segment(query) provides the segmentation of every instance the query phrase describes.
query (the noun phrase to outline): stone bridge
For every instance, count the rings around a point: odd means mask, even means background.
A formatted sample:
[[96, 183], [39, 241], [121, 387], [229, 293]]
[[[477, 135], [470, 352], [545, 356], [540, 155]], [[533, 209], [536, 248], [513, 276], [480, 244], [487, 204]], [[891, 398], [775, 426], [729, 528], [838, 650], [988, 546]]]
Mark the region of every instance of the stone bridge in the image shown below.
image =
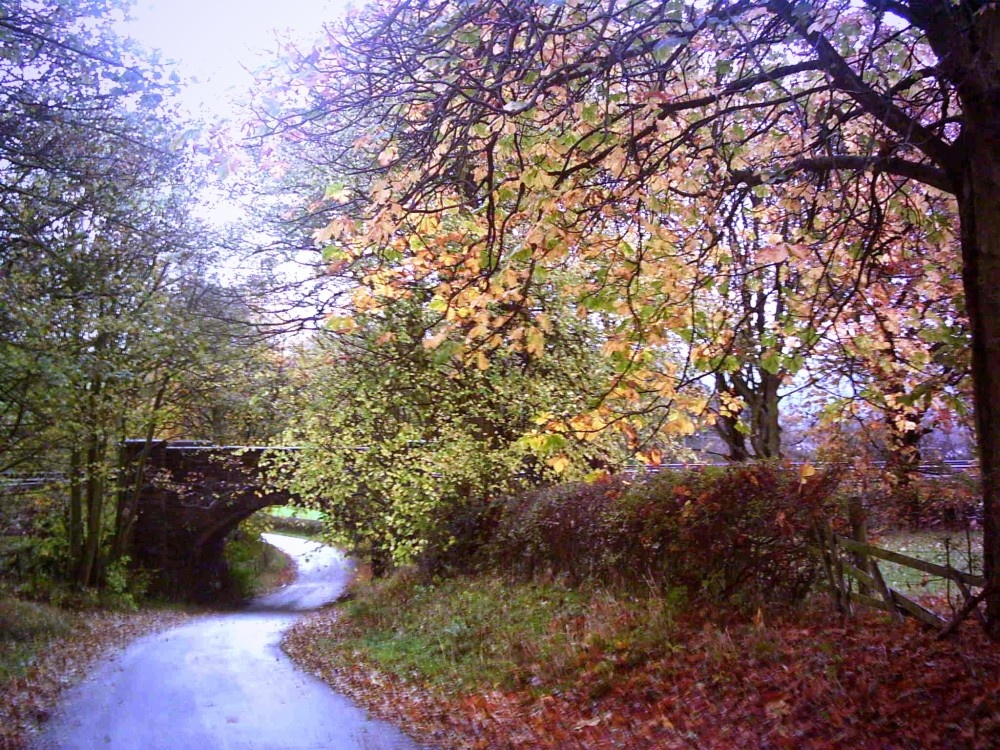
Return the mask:
[[226, 598], [230, 581], [223, 553], [225, 539], [241, 521], [265, 507], [286, 504], [290, 499], [287, 493], [267, 489], [260, 461], [264, 453], [277, 449], [254, 447], [227, 447], [184, 441], [146, 443], [137, 439], [125, 443], [126, 462], [132, 470], [141, 472], [130, 551], [133, 562], [151, 573], [153, 591], [171, 598], [207, 602]]

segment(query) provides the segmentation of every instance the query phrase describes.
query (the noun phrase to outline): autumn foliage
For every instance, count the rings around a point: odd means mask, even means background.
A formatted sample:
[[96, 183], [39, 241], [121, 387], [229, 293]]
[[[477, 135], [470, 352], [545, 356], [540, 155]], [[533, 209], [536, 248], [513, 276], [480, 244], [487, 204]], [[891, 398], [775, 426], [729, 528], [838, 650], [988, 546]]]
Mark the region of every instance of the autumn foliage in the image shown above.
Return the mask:
[[436, 558], [437, 577], [416, 569], [359, 589], [347, 608], [322, 612], [293, 629], [283, 645], [298, 663], [383, 717], [402, 724], [418, 739], [439, 748], [628, 748], [632, 750], [682, 748], [992, 748], [1000, 739], [1000, 650], [969, 622], [957, 638], [942, 640], [913, 621], [899, 623], [869, 611], [844, 620], [820, 598], [807, 597], [816, 572], [806, 547], [817, 515], [840, 526], [842, 502], [858, 485], [837, 468], [824, 472], [766, 462], [551, 486], [488, 504], [454, 525], [459, 551]]
[[631, 480], [611, 479], [591, 484], [577, 483], [544, 488], [504, 501], [488, 552], [494, 569], [523, 576], [552, 575], [577, 583], [653, 585], [663, 590], [682, 590], [688, 598], [743, 604], [798, 601], [808, 591], [815, 574], [815, 562], [805, 547], [816, 513], [831, 511], [838, 478], [831, 472], [803, 480], [798, 469], [765, 462], [727, 467], [707, 467], [681, 472], [665, 472]]
[[[809, 373], [825, 396], [867, 403], [886, 424], [889, 446], [913, 461], [920, 438], [941, 406], [967, 407], [970, 366], [983, 474], [984, 574], [992, 583], [986, 602], [991, 633], [1000, 638], [1000, 484], [996, 483], [1000, 422], [991, 411], [999, 401], [998, 297], [997, 144], [1000, 17], [995, 3], [910, 1], [897, 3], [795, 2], [650, 3], [405, 0], [358, 13], [308, 51], [293, 50], [273, 89], [279, 108], [261, 107], [262, 127], [318, 159], [338, 181], [318, 188], [308, 216], [332, 277], [361, 278], [338, 330], [425, 290], [436, 319], [420, 343], [432, 352], [449, 340], [449, 357], [486, 371], [495, 352], [540, 355], [552, 333], [543, 301], [554, 294], [604, 333], [601, 352], [610, 366], [601, 398], [585, 400], [567, 422], [574, 437], [608, 429], [641, 451], [634, 424], [673, 437], [691, 435], [700, 420], [719, 431], [733, 460], [782, 456], [780, 404]], [[279, 172], [288, 166], [275, 158], [267, 166]]]
[[[465, 662], [437, 678], [414, 669], [394, 670], [373, 656], [372, 644], [412, 635], [404, 621], [421, 621], [429, 612], [416, 601], [406, 616], [398, 606], [391, 609], [399, 615], [377, 632], [358, 632], [356, 622], [331, 609], [292, 629], [284, 645], [295, 660], [378, 715], [397, 722], [422, 741], [440, 749], [569, 750], [624, 748], [634, 750], [762, 748], [985, 749], [1000, 743], [1000, 650], [970, 624], [959, 639], [940, 641], [913, 621], [897, 625], [877, 616], [839, 623], [829, 611], [799, 611], [791, 618], [721, 625], [696, 617], [681, 617], [658, 632], [659, 643], [641, 642], [627, 626], [640, 607], [621, 599], [614, 616], [594, 614], [603, 596], [574, 619], [556, 615], [536, 638], [522, 638], [521, 658], [510, 666], [531, 676], [522, 686], [459, 685]], [[472, 578], [453, 595], [437, 590], [440, 607], [457, 613], [456, 602], [489, 590], [490, 582]], [[553, 637], [564, 638], [564, 658], [548, 661], [538, 656]], [[518, 589], [508, 589], [493, 605], [505, 614]], [[499, 631], [484, 637], [485, 645], [501, 640]]]
[[869, 527], [877, 531], [908, 528], [954, 530], [979, 528], [983, 522], [978, 477], [967, 474], [955, 474], [936, 476], [916, 475], [909, 477], [905, 488], [901, 488], [897, 479], [886, 471], [858, 466], [852, 470], [856, 477], [855, 482], [864, 488], [863, 498]]

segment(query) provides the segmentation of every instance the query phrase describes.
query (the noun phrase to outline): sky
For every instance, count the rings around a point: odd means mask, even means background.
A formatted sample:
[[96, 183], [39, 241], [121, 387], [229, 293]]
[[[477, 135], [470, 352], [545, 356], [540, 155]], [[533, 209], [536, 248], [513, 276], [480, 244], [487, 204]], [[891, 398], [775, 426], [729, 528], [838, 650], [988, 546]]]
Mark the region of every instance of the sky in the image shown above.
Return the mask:
[[[279, 39], [290, 38], [308, 45], [320, 36], [324, 22], [334, 21], [346, 12], [351, 0], [134, 0], [129, 19], [119, 25], [119, 32], [133, 39], [149, 50], [160, 50], [163, 62], [171, 61], [183, 81], [179, 101], [197, 119], [211, 120], [232, 118], [236, 128], [243, 114], [233, 103], [247, 100], [247, 92], [254, 80], [251, 71], [265, 63], [279, 46]], [[244, 204], [217, 188], [205, 188], [200, 195], [200, 216], [219, 228], [245, 219]], [[225, 279], [234, 280], [241, 276], [246, 260], [234, 256], [220, 259], [217, 269]], [[273, 273], [297, 278], [305, 272], [299, 266], [274, 268]], [[363, 5], [366, 0], [353, 0], [355, 5]]]
[[225, 115], [229, 99], [240, 96], [253, 81], [249, 71], [265, 60], [267, 51], [277, 48], [276, 32], [304, 42], [312, 41], [321, 32], [323, 22], [334, 20], [345, 12], [349, 0], [136, 0], [130, 19], [121, 26], [123, 32], [148, 48], [161, 50], [164, 58], [176, 61], [179, 75], [198, 79], [186, 87], [182, 100], [195, 112], [202, 108], [209, 114]]

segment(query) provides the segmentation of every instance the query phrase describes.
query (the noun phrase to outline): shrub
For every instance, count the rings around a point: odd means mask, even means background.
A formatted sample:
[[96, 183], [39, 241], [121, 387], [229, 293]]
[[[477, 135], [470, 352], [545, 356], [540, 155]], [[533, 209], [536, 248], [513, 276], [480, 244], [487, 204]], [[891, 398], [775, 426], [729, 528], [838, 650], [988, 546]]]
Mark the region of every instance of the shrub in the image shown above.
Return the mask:
[[479, 497], [460, 501], [453, 501], [444, 515], [435, 525], [435, 530], [428, 534], [427, 542], [417, 562], [422, 573], [427, 577], [443, 574], [468, 574], [482, 571], [489, 563], [483, 552], [489, 544], [496, 527], [503, 504], [488, 497]]
[[689, 597], [748, 604], [797, 601], [808, 591], [815, 574], [815, 563], [805, 544], [817, 512], [832, 492], [834, 475], [817, 476], [804, 485], [797, 470], [768, 462], [724, 467], [712, 467], [679, 474], [661, 474], [632, 488], [615, 510], [616, 546], [613, 552], [621, 569], [667, 586], [684, 588]]
[[19, 495], [4, 496], [2, 505], [6, 506], [0, 519], [0, 533], [6, 541], [4, 554], [0, 563], [0, 572], [9, 571], [19, 578], [30, 578], [53, 583], [63, 578], [69, 567], [69, 547], [65, 524], [65, 500], [56, 489], [48, 488]]
[[287, 533], [295, 535], [318, 536], [322, 535], [324, 531], [323, 521], [311, 519], [288, 516], [266, 515], [267, 526], [266, 531], [277, 533]]
[[917, 478], [917, 486], [920, 499], [920, 528], [934, 528], [957, 529], [973, 527], [981, 524], [983, 511], [982, 498], [978, 477], [962, 474], [949, 476], [929, 477], [923, 476]]
[[115, 609], [137, 610], [139, 601], [145, 600], [151, 580], [148, 571], [133, 565], [130, 556], [124, 556], [110, 564], [104, 574], [105, 587], [101, 597], [102, 605]]
[[687, 598], [753, 606], [765, 602], [795, 602], [805, 594], [815, 577], [815, 563], [805, 545], [817, 511], [829, 511], [838, 476], [831, 470], [803, 482], [799, 470], [770, 462], [656, 474], [630, 483], [619, 478], [592, 484], [569, 484], [540, 490], [506, 500], [488, 553], [493, 564], [501, 570], [524, 576], [556, 575], [578, 584], [586, 580], [606, 584], [649, 584], [664, 590], [682, 589]]
[[612, 509], [627, 487], [621, 478], [608, 478], [591, 484], [579, 482], [546, 487], [506, 499], [499, 511], [489, 555], [495, 567], [505, 571], [530, 577], [542, 573], [561, 575], [576, 583], [589, 579], [607, 579], [609, 571], [607, 553], [613, 541], [608, 523]]
[[221, 598], [230, 600], [234, 604], [247, 600], [256, 594], [256, 583], [266, 564], [268, 545], [263, 541], [261, 534], [270, 529], [270, 520], [258, 514], [246, 519], [230, 534], [225, 543], [224, 555], [227, 568], [225, 591], [219, 593]]
[[51, 637], [66, 634], [72, 625], [72, 618], [64, 612], [48, 605], [22, 601], [10, 596], [0, 593], [0, 641], [26, 641], [40, 637]]
[[[39, 650], [50, 640], [66, 634], [75, 624], [76, 618], [67, 612], [48, 605], [22, 601], [0, 590], [0, 690], [10, 678], [22, 676], [33, 662]], [[4, 726], [0, 725], [0, 747], [17, 746], [4, 744]]]
[[982, 522], [982, 503], [978, 476], [964, 473], [944, 474], [931, 476], [915, 473], [911, 475], [905, 488], [900, 488], [897, 477], [882, 468], [859, 462], [850, 468], [850, 481], [845, 484], [844, 492], [861, 496], [870, 528], [877, 530], [908, 529], [962, 529], [975, 527]]

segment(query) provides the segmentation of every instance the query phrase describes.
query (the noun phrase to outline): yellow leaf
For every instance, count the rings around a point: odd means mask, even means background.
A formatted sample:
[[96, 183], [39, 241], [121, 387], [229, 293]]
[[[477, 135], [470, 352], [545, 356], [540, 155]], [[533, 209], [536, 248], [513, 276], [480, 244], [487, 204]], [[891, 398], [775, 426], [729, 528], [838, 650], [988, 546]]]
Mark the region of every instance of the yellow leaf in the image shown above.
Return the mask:
[[685, 416], [681, 415], [671, 419], [668, 423], [673, 434], [682, 435], [692, 435], [695, 431], [695, 425], [692, 420]]
[[544, 351], [545, 345], [545, 338], [541, 331], [537, 329], [529, 329], [527, 336], [527, 342], [526, 349], [528, 353], [537, 356], [541, 355]]
[[800, 483], [805, 484], [809, 478], [815, 475], [816, 471], [815, 467], [808, 463], [804, 463], [800, 468], [799, 472], [800, 474]]
[[441, 332], [429, 338], [423, 340], [423, 344], [424, 348], [430, 350], [436, 349], [447, 337], [447, 332]]
[[556, 473], [560, 474], [564, 473], [570, 464], [569, 460], [563, 455], [557, 455], [548, 459], [547, 463]]
[[638, 459], [644, 463], [651, 466], [657, 466], [661, 465], [663, 456], [661, 451], [658, 449], [652, 449], [647, 452], [640, 452], [636, 454]]
[[418, 223], [418, 231], [422, 233], [432, 233], [437, 230], [440, 224], [440, 217], [436, 214], [425, 214]]
[[390, 144], [378, 155], [378, 163], [382, 166], [389, 166], [398, 156], [398, 149], [394, 144]]
[[349, 316], [329, 316], [325, 322], [325, 327], [329, 330], [340, 333], [348, 333], [356, 329], [357, 325], [354, 319]]
[[329, 242], [332, 239], [336, 232], [336, 228], [333, 223], [330, 223], [325, 226], [313, 232], [313, 238], [317, 243], [322, 244]]

